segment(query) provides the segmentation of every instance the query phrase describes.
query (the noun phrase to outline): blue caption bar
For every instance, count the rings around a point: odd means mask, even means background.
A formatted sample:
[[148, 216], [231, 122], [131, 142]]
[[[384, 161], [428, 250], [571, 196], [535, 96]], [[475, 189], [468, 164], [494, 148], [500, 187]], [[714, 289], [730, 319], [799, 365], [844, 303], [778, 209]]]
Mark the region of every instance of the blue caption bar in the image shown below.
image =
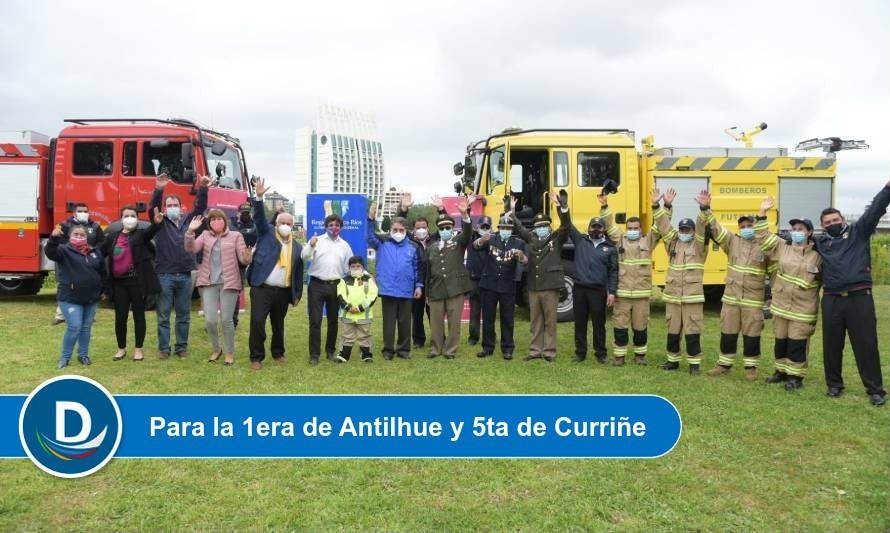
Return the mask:
[[[656, 458], [669, 452], [679, 440], [683, 424], [676, 408], [663, 397], [648, 395], [221, 395], [114, 395], [122, 413], [123, 436], [115, 457], [122, 458]], [[0, 396], [0, 457], [26, 457], [19, 438], [18, 419], [26, 396]]]

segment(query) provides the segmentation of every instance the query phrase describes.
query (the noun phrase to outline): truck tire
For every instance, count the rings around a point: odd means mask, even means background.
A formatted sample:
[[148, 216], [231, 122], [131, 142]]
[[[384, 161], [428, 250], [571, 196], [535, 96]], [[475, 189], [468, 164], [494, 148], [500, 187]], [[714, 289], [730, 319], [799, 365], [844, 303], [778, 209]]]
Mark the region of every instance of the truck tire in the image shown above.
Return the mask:
[[11, 296], [36, 295], [42, 287], [44, 279], [42, 276], [37, 278], [19, 279], [0, 279], [0, 296]]
[[574, 274], [574, 265], [573, 261], [563, 260], [564, 276], [564, 284], [559, 293], [559, 300], [557, 310], [557, 322], [570, 322], [574, 320], [573, 305], [573, 290], [574, 282], [572, 277]]

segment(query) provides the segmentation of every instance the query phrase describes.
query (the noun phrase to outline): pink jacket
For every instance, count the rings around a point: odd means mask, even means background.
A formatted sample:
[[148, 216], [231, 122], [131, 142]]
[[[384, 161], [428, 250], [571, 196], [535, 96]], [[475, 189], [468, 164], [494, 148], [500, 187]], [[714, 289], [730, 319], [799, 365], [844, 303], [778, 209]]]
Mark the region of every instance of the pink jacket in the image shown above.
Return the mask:
[[202, 261], [199, 266], [198, 275], [196, 284], [198, 287], [210, 285], [211, 251], [217, 239], [221, 240], [222, 276], [224, 289], [242, 290], [242, 280], [239, 265], [243, 264], [241, 258], [246, 248], [242, 233], [229, 230], [217, 237], [211, 230], [205, 230], [198, 236], [185, 234], [184, 244], [186, 252], [199, 253], [203, 252]]

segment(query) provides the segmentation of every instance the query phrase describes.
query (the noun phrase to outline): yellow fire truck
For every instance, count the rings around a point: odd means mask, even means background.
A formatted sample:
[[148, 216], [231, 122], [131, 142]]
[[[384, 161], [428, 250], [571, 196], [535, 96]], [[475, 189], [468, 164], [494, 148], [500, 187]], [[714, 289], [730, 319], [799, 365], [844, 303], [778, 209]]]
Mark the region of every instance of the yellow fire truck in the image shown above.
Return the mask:
[[[712, 195], [712, 210], [720, 223], [732, 228], [741, 214], [756, 214], [763, 198], [770, 195], [777, 199], [777, 209], [768, 214], [771, 227], [779, 231], [789, 229], [787, 223], [791, 218], [802, 217], [818, 220], [820, 211], [833, 203], [837, 171], [835, 154], [838, 150], [868, 147], [863, 141], [847, 141], [836, 138], [811, 139], [798, 144], [795, 151], [824, 150], [823, 156], [792, 155], [787, 148], [753, 148], [751, 138], [768, 126], [764, 123], [738, 134], [735, 128], [725, 130], [735, 139], [745, 143], [745, 147], [655, 147], [653, 136], [645, 137], [637, 148], [634, 132], [626, 129], [508, 129], [468, 146], [464, 162], [454, 165], [454, 172], [463, 179], [454, 185], [457, 191], [482, 197], [484, 214], [494, 218], [504, 212], [505, 197], [517, 198], [517, 216], [526, 224], [539, 211], [550, 212], [551, 206], [544, 193], [566, 191], [574, 224], [585, 232], [589, 220], [601, 212], [597, 196], [607, 184], [614, 182], [618, 189], [608, 196], [608, 203], [618, 225], [633, 216], [641, 217], [644, 229], [652, 225], [650, 191], [656, 187], [663, 191], [673, 187], [678, 193], [673, 205], [673, 224], [685, 217], [695, 218], [699, 207], [694, 199], [699, 190], [709, 190]], [[721, 292], [726, 270], [725, 253], [710, 253], [707, 261], [704, 282], [712, 292]], [[569, 247], [565, 256], [566, 282], [559, 306], [560, 320], [571, 319], [572, 251]], [[653, 256], [654, 283], [663, 286], [668, 262], [663, 246]], [[558, 225], [558, 217], [553, 215], [554, 226]]]

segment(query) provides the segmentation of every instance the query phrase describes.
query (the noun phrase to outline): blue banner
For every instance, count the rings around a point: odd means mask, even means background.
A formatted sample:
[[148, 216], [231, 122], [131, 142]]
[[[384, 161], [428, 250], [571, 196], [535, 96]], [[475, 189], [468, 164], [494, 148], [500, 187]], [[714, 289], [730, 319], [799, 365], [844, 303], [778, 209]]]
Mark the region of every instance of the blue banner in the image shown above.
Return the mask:
[[[669, 452], [678, 442], [682, 428], [680, 414], [668, 400], [652, 395], [179, 395], [114, 395], [122, 419], [119, 445], [113, 455], [118, 458], [656, 458]], [[0, 396], [0, 457], [25, 457], [19, 423], [26, 396]], [[52, 397], [43, 398], [47, 410], [32, 415], [45, 424], [41, 433], [49, 443], [66, 437], [52, 432], [60, 425], [53, 421]], [[68, 407], [98, 431], [107, 425], [108, 417], [97, 413], [89, 402]], [[78, 416], [68, 422], [67, 436], [79, 433]], [[40, 443], [29, 447], [30, 458], [43, 452]]]
[[331, 214], [336, 214], [342, 217], [344, 222], [340, 235], [351, 247], [354, 255], [361, 256], [367, 262], [367, 242], [366, 238], [367, 208], [367, 199], [365, 195], [359, 194], [319, 193], [311, 193], [306, 195], [307, 207], [306, 236], [307, 241], [313, 236], [325, 233], [324, 219]]

